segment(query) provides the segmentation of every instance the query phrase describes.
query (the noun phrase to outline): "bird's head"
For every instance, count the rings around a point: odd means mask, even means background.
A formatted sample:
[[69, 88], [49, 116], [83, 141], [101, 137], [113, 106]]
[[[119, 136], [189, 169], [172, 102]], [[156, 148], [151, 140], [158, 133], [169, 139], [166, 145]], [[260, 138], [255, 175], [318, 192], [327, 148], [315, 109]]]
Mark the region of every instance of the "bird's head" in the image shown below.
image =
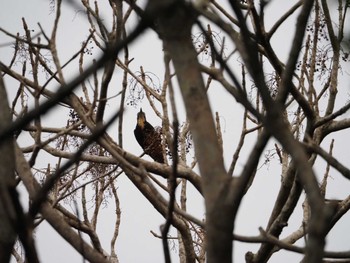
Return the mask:
[[138, 127], [139, 125], [142, 129], [143, 128], [146, 121], [146, 117], [144, 112], [142, 110], [142, 108], [141, 108], [139, 113], [137, 115], [137, 121]]

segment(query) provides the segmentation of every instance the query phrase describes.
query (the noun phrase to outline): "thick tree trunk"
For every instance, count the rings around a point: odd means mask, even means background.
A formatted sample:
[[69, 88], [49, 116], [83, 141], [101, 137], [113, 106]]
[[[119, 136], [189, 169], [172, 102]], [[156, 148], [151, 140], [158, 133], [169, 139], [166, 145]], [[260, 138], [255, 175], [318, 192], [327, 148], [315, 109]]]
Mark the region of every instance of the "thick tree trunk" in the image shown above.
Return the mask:
[[[14, 145], [13, 138], [10, 137], [0, 142], [0, 262], [9, 262], [12, 250], [16, 237], [15, 221], [16, 217], [16, 211], [13, 205], [12, 199], [10, 191], [15, 190], [14, 161]], [[7, 96], [2, 76], [0, 71], [0, 132], [10, 125], [11, 125], [11, 113], [8, 104]]]
[[186, 108], [188, 118], [190, 122], [190, 129], [193, 137], [195, 148], [195, 152], [202, 178], [206, 209], [206, 240], [207, 262], [232, 262], [233, 209], [233, 204], [226, 199], [231, 178], [227, 174], [224, 167], [222, 153], [217, 138], [215, 125], [209, 103], [197, 58], [197, 54], [192, 42], [191, 35], [191, 30], [196, 17], [195, 11], [189, 7], [183, 1], [178, 1], [169, 8], [162, 11], [157, 22], [159, 26], [159, 34], [163, 41], [165, 52], [168, 52], [173, 62]]

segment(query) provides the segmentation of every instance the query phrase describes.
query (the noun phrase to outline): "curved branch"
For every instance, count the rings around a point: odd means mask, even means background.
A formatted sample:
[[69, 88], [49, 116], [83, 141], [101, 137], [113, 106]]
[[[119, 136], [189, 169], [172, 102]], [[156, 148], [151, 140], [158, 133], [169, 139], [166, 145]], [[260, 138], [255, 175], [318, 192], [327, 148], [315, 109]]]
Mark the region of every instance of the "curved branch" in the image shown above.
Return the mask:
[[[106, 61], [110, 61], [115, 59], [119, 51], [123, 49], [125, 45], [129, 44], [135, 39], [147, 28], [149, 21], [141, 20], [132, 33], [127, 36], [126, 38], [119, 42], [114, 46], [106, 49], [102, 56], [93, 63], [85, 70], [83, 74], [79, 75], [66, 85], [60, 87], [56, 93], [52, 95], [50, 99], [46, 101], [39, 106], [25, 114], [24, 116], [18, 119], [0, 133], [0, 141], [1, 141], [12, 135], [16, 131], [22, 129], [33, 120], [38, 117], [46, 113], [61, 101], [67, 101], [67, 97], [69, 97], [77, 86], [98, 69], [105, 65]], [[0, 61], [0, 69], [7, 73], [7, 67]]]
[[299, 1], [288, 10], [285, 14], [280, 17], [277, 21], [271, 28], [267, 34], [267, 37], [269, 40], [278, 29], [285, 21], [287, 19], [302, 5], [303, 1]]
[[[62, 215], [55, 210], [48, 202], [44, 202], [40, 208], [40, 212], [43, 216], [54, 229], [70, 244], [82, 255], [91, 262], [95, 262], [108, 263], [107, 259], [96, 250], [89, 245], [74, 231], [70, 227], [64, 219]], [[29, 166], [18, 145], [16, 145], [15, 153], [16, 155], [16, 170], [27, 190], [31, 199], [35, 197], [37, 192], [40, 190], [40, 186], [32, 174]]]
[[350, 169], [349, 169], [341, 163], [335, 158], [316, 144], [310, 141], [305, 145], [308, 149], [319, 155], [328, 163], [334, 168], [340, 172], [344, 177], [350, 180]]

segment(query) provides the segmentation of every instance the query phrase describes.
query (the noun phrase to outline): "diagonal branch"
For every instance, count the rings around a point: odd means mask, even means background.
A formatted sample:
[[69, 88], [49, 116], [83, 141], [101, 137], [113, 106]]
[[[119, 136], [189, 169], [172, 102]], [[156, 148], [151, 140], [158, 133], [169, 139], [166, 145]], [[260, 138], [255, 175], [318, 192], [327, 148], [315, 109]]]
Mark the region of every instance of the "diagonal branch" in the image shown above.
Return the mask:
[[[89, 261], [92, 262], [107, 263], [105, 256], [100, 254], [97, 250], [94, 249], [89, 245], [74, 231], [70, 227], [59, 212], [52, 207], [49, 203], [45, 201], [40, 208], [40, 212], [43, 216], [54, 229], [70, 244], [82, 255]], [[27, 190], [31, 199], [35, 198], [38, 191], [40, 191], [40, 185], [35, 179], [25, 158], [17, 144], [15, 148], [16, 162], [16, 170], [23, 183]]]
[[[15, 131], [20, 130], [28, 124], [37, 117], [46, 113], [61, 101], [65, 101], [71, 94], [77, 86], [78, 86], [88, 77], [95, 72], [100, 68], [105, 65], [106, 62], [115, 59], [119, 51], [123, 49], [125, 45], [129, 44], [134, 40], [148, 27], [149, 21], [141, 20], [132, 33], [112, 47], [106, 49], [102, 56], [93, 63], [85, 70], [83, 74], [79, 75], [66, 85], [61, 86], [55, 94], [48, 100], [43, 103], [38, 107], [30, 111], [21, 118], [18, 119], [9, 126], [4, 129], [0, 134], [0, 142], [9, 136], [11, 136]], [[0, 69], [3, 70], [7, 68], [1, 61], [0, 64]]]

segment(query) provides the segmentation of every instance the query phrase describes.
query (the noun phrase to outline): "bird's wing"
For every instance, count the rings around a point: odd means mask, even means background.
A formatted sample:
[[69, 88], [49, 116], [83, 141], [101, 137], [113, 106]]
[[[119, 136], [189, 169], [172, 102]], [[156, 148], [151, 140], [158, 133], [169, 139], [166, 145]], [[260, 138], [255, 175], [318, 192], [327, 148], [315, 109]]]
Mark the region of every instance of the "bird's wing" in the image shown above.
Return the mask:
[[137, 141], [142, 148], [144, 148], [144, 138], [142, 129], [137, 126], [134, 130], [134, 134]]
[[144, 125], [144, 130], [148, 132], [150, 131], [154, 131], [154, 127], [148, 122], [146, 121]]
[[162, 163], [164, 163], [163, 152], [161, 141], [161, 134], [155, 130], [154, 129], [152, 130], [148, 130], [145, 134], [144, 147], [145, 153], [146, 153], [150, 156], [156, 161]]

